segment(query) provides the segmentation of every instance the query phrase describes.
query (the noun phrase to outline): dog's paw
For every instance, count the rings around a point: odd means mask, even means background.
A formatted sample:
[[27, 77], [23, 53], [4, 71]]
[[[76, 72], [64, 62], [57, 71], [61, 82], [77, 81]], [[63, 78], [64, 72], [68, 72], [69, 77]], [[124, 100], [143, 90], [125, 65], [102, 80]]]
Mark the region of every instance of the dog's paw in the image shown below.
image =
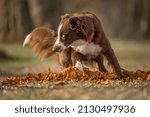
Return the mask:
[[82, 66], [81, 62], [77, 61], [75, 67], [79, 69], [81, 71], [83, 71], [83, 64]]

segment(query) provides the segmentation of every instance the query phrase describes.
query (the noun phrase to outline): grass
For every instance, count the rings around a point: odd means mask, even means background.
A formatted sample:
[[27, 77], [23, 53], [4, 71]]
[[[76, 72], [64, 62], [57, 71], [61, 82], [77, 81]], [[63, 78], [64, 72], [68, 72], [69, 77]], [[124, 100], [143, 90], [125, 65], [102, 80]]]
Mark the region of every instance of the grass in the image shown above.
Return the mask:
[[[6, 88], [0, 91], [0, 99], [20, 99], [18, 100], [27, 99], [34, 99], [38, 100], [47, 99], [56, 99], [54, 100], [69, 99], [73, 100], [75, 99], [88, 100], [101, 99], [99, 100], [110, 99], [119, 99], [117, 100], [124, 99], [126, 100], [131, 99], [135, 100], [144, 99], [150, 99], [150, 87], [149, 89], [150, 84], [149, 83], [145, 83], [136, 85], [129, 84], [119, 85], [114, 84], [112, 85], [103, 85], [85, 84], [74, 82], [76, 83], [71, 83], [67, 85], [63, 86], [58, 86], [52, 85], [48, 87], [36, 85], [37, 86], [19, 88], [13, 87], [8, 88], [10, 89], [6, 89]], [[18, 93], [19, 91], [19, 95]]]
[[[25, 48], [24, 49], [20, 43], [7, 44], [3, 43], [1, 44], [0, 45], [0, 50], [2, 50], [6, 53], [11, 57], [9, 60], [9, 58], [5, 60], [4, 58], [4, 60], [0, 60], [0, 70], [10, 71], [19, 70], [24, 68], [33, 67], [38, 67], [36, 66], [42, 63], [40, 59], [35, 55], [32, 53], [31, 49], [27, 47]], [[50, 58], [47, 60], [45, 61], [52, 61], [53, 57], [51, 58]]]
[[[150, 83], [144, 83], [135, 85], [130, 83], [121, 85], [116, 84], [108, 85], [103, 85], [89, 84], [77, 82], [72, 82], [66, 85], [43, 85], [39, 84], [35, 85], [31, 85], [21, 88], [20, 88], [13, 86], [4, 86], [6, 87], [0, 86], [0, 99], [150, 99]], [[11, 70], [12, 76], [16, 71], [23, 73], [24, 72], [32, 72], [35, 70], [37, 72], [43, 71], [41, 70], [45, 69], [46, 70], [50, 65], [54, 65], [55, 67], [54, 61], [54, 57], [52, 57], [45, 62], [41, 62], [36, 56], [32, 54], [31, 50], [28, 48], [22, 48], [21, 44], [17, 44], [13, 43], [15, 44], [0, 44], [0, 49], [4, 50], [4, 51], [14, 59], [2, 60], [0, 62], [0, 70], [10, 72]], [[131, 41], [127, 40], [113, 39], [114, 40], [110, 40], [119, 61], [123, 69], [124, 68], [130, 70], [138, 70], [136, 69], [150, 70], [150, 61], [149, 63], [150, 57], [150, 41]], [[27, 71], [25, 70], [28, 69]]]
[[141, 69], [146, 70], [150, 69], [150, 61], [149, 63], [150, 57], [150, 41], [141, 41], [119, 40], [110, 40], [115, 52], [122, 67], [126, 69], [132, 70], [137, 69]]
[[22, 48], [23, 47], [19, 44], [14, 43], [12, 44], [6, 44], [2, 43], [4, 44], [0, 44], [0, 49], [5, 51], [12, 59], [9, 59], [9, 58], [6, 60], [1, 60], [0, 65], [0, 69], [7, 70], [15, 70], [28, 66], [35, 66], [38, 62], [38, 61], [35, 56], [33, 56], [32, 52], [28, 49], [30, 48], [24, 48], [26, 49]]

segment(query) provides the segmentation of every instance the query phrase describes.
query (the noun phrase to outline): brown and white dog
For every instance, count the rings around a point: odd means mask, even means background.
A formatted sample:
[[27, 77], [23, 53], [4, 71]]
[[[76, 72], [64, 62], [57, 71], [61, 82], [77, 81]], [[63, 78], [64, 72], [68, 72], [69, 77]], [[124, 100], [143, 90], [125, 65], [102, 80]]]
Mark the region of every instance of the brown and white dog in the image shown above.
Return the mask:
[[[57, 35], [56, 34], [53, 30], [47, 29], [42, 29], [41, 31], [33, 30], [27, 37], [24, 42], [24, 45], [29, 44], [37, 54], [41, 55], [41, 53], [49, 53], [47, 54], [43, 54], [47, 56], [52, 54], [50, 53], [58, 53], [60, 63], [65, 67], [72, 66], [72, 65], [76, 67], [80, 70], [82, 71], [83, 70], [82, 61], [93, 61], [97, 62], [100, 71], [106, 72], [107, 71], [103, 63], [103, 57], [105, 57], [111, 65], [116, 73], [117, 75], [121, 76], [122, 74], [120, 66], [112, 48], [105, 34], [100, 21], [94, 14], [87, 12], [83, 12], [81, 13], [65, 14], [65, 15], [61, 17], [61, 19], [60, 24], [58, 28]], [[48, 30], [49, 34], [45, 35], [41, 33], [46, 32], [44, 31]], [[40, 45], [40, 49], [39, 50], [37, 45]], [[36, 39], [35, 36], [38, 36], [39, 39]], [[38, 49], [38, 53], [36, 50], [37, 49]]]

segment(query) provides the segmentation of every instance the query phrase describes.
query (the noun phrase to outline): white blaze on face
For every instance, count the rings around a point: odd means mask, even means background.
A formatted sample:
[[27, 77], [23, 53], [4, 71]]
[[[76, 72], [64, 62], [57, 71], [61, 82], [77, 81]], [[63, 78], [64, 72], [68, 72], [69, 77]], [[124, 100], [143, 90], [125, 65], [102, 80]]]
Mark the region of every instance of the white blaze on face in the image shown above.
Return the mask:
[[57, 31], [58, 35], [56, 42], [55, 41], [54, 47], [58, 46], [62, 48], [63, 50], [65, 47], [63, 43], [62, 43], [60, 39], [61, 38], [60, 35], [61, 37], [60, 33], [62, 26], [62, 24], [60, 24], [58, 28], [58, 33]]
[[60, 43], [60, 31], [62, 27], [62, 25], [61, 23], [58, 29], [58, 37], [56, 43]]

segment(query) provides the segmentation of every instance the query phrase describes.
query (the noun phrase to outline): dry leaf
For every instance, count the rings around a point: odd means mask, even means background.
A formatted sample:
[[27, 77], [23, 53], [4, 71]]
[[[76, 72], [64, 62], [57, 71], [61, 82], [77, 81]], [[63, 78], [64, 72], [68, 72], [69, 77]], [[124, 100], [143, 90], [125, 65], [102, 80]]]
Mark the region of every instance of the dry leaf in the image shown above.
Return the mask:
[[83, 72], [82, 72], [77, 69], [73, 67], [70, 67], [63, 70], [59, 73], [58, 74], [54, 73], [53, 73], [49, 68], [47, 73], [42, 73], [34, 74], [30, 73], [23, 77], [15, 76], [17, 77], [9, 77], [5, 79], [0, 80], [0, 83], [3, 85], [18, 85], [18, 86], [31, 83], [33, 84], [44, 83], [53, 83], [56, 85], [61, 85], [66, 83], [70, 81], [74, 81], [74, 79], [77, 79], [77, 81], [93, 83], [99, 84], [103, 84], [105, 85], [110, 84], [115, 82], [116, 83], [125, 83], [129, 82], [136, 83], [147, 81], [150, 81], [150, 71], [146, 72], [147, 71], [138, 70], [134, 72], [133, 71], [123, 70], [123, 75], [122, 77], [118, 77], [115, 73], [107, 73], [109, 72], [103, 73], [99, 71], [95, 71], [97, 70], [92, 71], [86, 68]]

